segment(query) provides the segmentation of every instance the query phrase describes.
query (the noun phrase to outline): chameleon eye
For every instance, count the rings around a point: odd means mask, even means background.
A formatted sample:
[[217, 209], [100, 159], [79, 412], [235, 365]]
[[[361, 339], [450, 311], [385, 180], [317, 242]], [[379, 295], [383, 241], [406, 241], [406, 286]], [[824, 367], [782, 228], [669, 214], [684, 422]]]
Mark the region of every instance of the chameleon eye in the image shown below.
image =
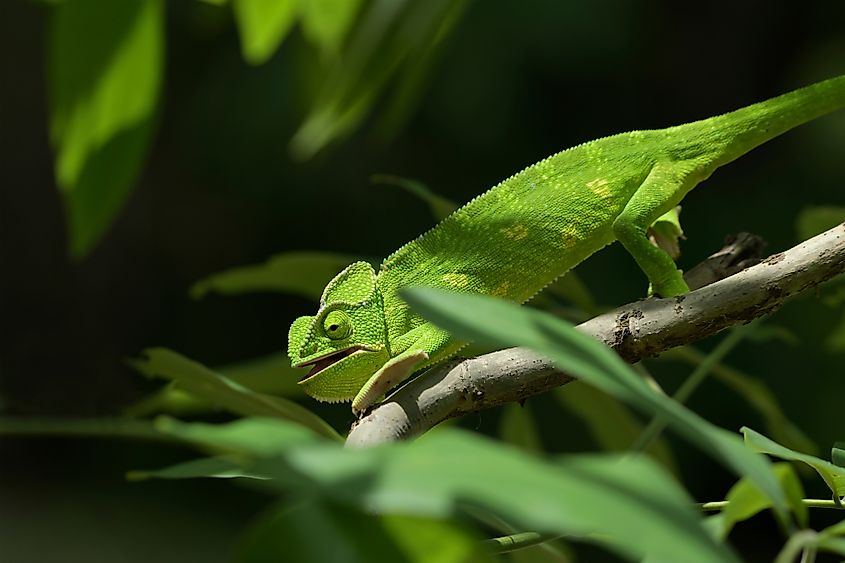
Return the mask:
[[326, 316], [323, 322], [323, 328], [326, 335], [333, 340], [339, 340], [348, 337], [351, 333], [352, 329], [351, 322], [347, 314], [342, 311], [331, 311]]

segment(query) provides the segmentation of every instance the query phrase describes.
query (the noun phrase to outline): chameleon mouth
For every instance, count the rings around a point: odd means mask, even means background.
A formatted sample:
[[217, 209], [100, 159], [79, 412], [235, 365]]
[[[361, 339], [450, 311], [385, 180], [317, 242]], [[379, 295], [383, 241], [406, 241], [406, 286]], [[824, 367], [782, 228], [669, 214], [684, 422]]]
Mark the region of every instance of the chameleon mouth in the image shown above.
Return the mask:
[[361, 346], [356, 345], [304, 363], [297, 365], [296, 368], [311, 366], [311, 370], [300, 379], [299, 383], [304, 382], [332, 365], [348, 357], [356, 352], [365, 349]]

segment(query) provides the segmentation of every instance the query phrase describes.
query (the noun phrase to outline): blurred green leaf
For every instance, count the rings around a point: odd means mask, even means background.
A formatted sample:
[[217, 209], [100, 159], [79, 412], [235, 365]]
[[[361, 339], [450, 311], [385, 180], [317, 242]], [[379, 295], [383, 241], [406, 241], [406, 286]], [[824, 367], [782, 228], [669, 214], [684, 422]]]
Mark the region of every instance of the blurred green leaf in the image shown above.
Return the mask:
[[412, 54], [432, 38], [440, 36], [441, 23], [452, 20], [452, 14], [463, 9], [466, 0], [372, 0], [362, 12], [341, 56], [332, 60], [306, 118], [291, 140], [290, 149], [295, 158], [308, 159], [333, 141], [349, 134], [361, 123], [387, 86], [403, 66], [411, 63]]
[[838, 442], [834, 444], [831, 453], [831, 459], [834, 464], [840, 467], [845, 468], [845, 442]]
[[845, 348], [845, 315], [844, 313], [841, 319], [831, 330], [825, 341], [825, 346], [832, 352], [842, 352]]
[[232, 0], [232, 7], [240, 37], [242, 54], [247, 63], [257, 65], [264, 63], [274, 54], [281, 43], [294, 24], [299, 13], [300, 0]]
[[[765, 381], [742, 372], [732, 367], [720, 363], [712, 367], [713, 376], [739, 395], [762, 416], [766, 428], [775, 438], [779, 442], [793, 448], [813, 453], [818, 451], [818, 447], [808, 438], [804, 432], [787, 417], [780, 405], [776, 396], [767, 385]], [[684, 346], [665, 351], [660, 358], [666, 360], [678, 360], [694, 366], [700, 365], [707, 356], [692, 346]]]
[[502, 408], [502, 414], [499, 425], [499, 436], [506, 442], [529, 452], [543, 452], [542, 442], [533, 416], [528, 406], [514, 403], [509, 403]]
[[305, 0], [301, 3], [303, 34], [313, 43], [329, 56], [338, 54], [339, 49], [358, 13], [362, 0]]
[[570, 270], [565, 274], [546, 287], [541, 294], [550, 294], [576, 306], [587, 316], [594, 316], [599, 312], [590, 291], [574, 270]]
[[820, 531], [816, 539], [817, 546], [821, 549], [843, 555], [845, 555], [845, 539], [841, 537], [845, 535], [845, 520], [844, 520]]
[[[297, 382], [302, 376], [302, 370], [292, 368], [288, 357], [284, 354], [277, 353], [220, 367], [213, 369], [228, 379], [253, 391], [290, 398], [304, 396]], [[181, 415], [212, 411], [220, 407], [178, 388], [175, 384], [170, 384], [126, 409], [127, 416], [139, 417], [159, 413], [165, 413]]]
[[153, 478], [166, 479], [218, 478], [246, 478], [263, 480], [265, 477], [245, 472], [240, 464], [235, 461], [222, 457], [212, 457], [194, 460], [179, 464], [159, 470], [149, 471], [131, 471], [127, 473], [127, 479], [134, 481], [144, 480]]
[[[581, 382], [574, 382], [555, 390], [555, 396], [566, 408], [585, 423], [593, 438], [602, 449], [609, 451], [627, 451], [642, 433], [644, 426], [624, 405], [609, 395], [594, 387]], [[646, 451], [650, 453], [666, 468], [677, 474], [677, 466], [665, 440], [658, 437]]]
[[839, 206], [827, 205], [825, 206], [806, 206], [799, 213], [796, 222], [796, 232], [799, 240], [805, 240], [832, 228], [845, 221], [845, 207]]
[[428, 205], [431, 213], [435, 220], [441, 221], [457, 209], [458, 205], [454, 202], [440, 195], [429, 189], [427, 185], [419, 181], [398, 176], [385, 174], [376, 174], [371, 177], [371, 183], [398, 187], [417, 197]]
[[[727, 505], [718, 515], [711, 517], [708, 521], [708, 526], [712, 526], [719, 538], [726, 538], [736, 523], [744, 521], [771, 507], [771, 501], [763, 495], [753, 483], [743, 478], [732, 487], [726, 496]], [[789, 502], [792, 511], [801, 527], [806, 527], [808, 523], [808, 508], [802, 501], [804, 494], [803, 487], [793, 467], [787, 463], [775, 463], [772, 468], [778, 477]]]
[[246, 563], [276, 563], [284, 559], [300, 563], [369, 563], [373, 562], [420, 563], [468, 563], [492, 561], [489, 555], [483, 552], [477, 538], [455, 523], [445, 521], [394, 515], [377, 516], [335, 503], [323, 501], [308, 501], [289, 507], [283, 507], [269, 513], [246, 533], [237, 560]]
[[526, 530], [566, 534], [603, 545], [630, 557], [652, 555], [656, 561], [715, 562], [737, 561], [727, 547], [714, 541], [704, 529], [700, 515], [693, 509], [691, 499], [670, 476], [647, 458], [630, 456], [571, 456], [552, 463], [463, 431], [441, 428], [411, 443], [389, 444], [374, 448], [350, 449], [315, 439], [314, 435], [283, 420], [247, 419], [227, 424], [186, 423], [170, 419], [156, 421], [161, 431], [213, 450], [257, 458], [247, 472], [272, 478], [261, 483], [277, 487], [282, 492], [319, 497], [379, 514], [398, 514], [429, 518], [451, 518], [461, 513], [463, 506], [482, 507], [506, 518]]
[[442, 518], [452, 516], [461, 504], [485, 507], [527, 530], [566, 534], [599, 543], [616, 552], [635, 558], [649, 554], [659, 561], [736, 561], [732, 553], [723, 545], [714, 542], [701, 525], [700, 516], [693, 511], [688, 497], [663, 470], [645, 458], [606, 456], [571, 456], [552, 464], [465, 432], [445, 430], [427, 435], [413, 444], [395, 444], [385, 447], [356, 450], [323, 447], [294, 450], [278, 460], [259, 461], [254, 470], [287, 481], [296, 476], [307, 475], [322, 494], [382, 513], [399, 513]]
[[178, 439], [192, 443], [209, 450], [225, 454], [233, 454], [242, 467], [246, 467], [245, 459], [271, 457], [307, 444], [338, 444], [319, 439], [316, 434], [301, 426], [282, 419], [255, 417], [245, 418], [223, 424], [213, 424], [181, 421], [162, 415], [155, 420], [155, 427], [160, 432]]
[[749, 446], [757, 451], [769, 454], [786, 460], [803, 462], [813, 468], [822, 478], [831, 490], [834, 495], [840, 498], [845, 496], [845, 469], [829, 462], [813, 456], [796, 452], [777, 443], [747, 427], [743, 427], [741, 431], [745, 436], [745, 441]]
[[316, 251], [303, 251], [278, 254], [261, 264], [236, 268], [215, 274], [197, 282], [190, 289], [191, 298], [201, 298], [212, 292], [229, 295], [263, 291], [289, 293], [315, 300], [319, 299], [326, 284], [345, 267], [360, 258], [355, 256], [335, 253]]
[[257, 393], [214, 372], [202, 365], [170, 350], [162, 348], [144, 350], [144, 359], [132, 360], [131, 365], [146, 375], [152, 377], [162, 377], [173, 381], [184, 390], [213, 404], [218, 404], [223, 408], [245, 416], [261, 416], [281, 418], [295, 422], [323, 436], [337, 440], [342, 439], [329, 424], [307, 409], [287, 399]]
[[151, 421], [119, 418], [78, 418], [56, 417], [0, 417], [0, 435], [35, 436], [57, 436], [109, 438], [171, 441], [171, 437], [163, 434], [157, 430]]
[[47, 66], [50, 107], [50, 137], [56, 152], [55, 173], [57, 185], [63, 194], [68, 217], [71, 254], [78, 257], [86, 254], [103, 234], [125, 201], [137, 177], [149, 146], [162, 82], [164, 59], [164, 5], [162, 0], [123, 0], [119, 2], [103, 2], [96, 0], [75, 0], [56, 4], [52, 9]]
[[527, 346], [547, 356], [554, 361], [557, 367], [652, 415], [660, 414], [673, 429], [741, 476], [747, 476], [771, 499], [779, 516], [785, 521], [788, 513], [786, 499], [767, 459], [747, 449], [736, 436], [713, 425], [663, 394], [657, 393], [610, 349], [603, 344], [580, 332], [571, 325], [546, 313], [489, 297], [471, 294], [461, 294], [430, 288], [412, 288], [402, 292], [403, 298], [422, 315], [461, 339], [485, 342], [502, 346]]

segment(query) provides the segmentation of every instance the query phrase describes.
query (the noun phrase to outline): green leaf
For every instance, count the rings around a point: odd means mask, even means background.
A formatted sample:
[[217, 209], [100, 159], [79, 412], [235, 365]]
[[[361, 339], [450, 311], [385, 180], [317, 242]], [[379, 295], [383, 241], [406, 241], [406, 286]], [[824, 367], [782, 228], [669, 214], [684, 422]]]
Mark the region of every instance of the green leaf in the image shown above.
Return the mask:
[[351, 133], [365, 118], [374, 104], [382, 98], [383, 91], [404, 66], [413, 63], [413, 54], [425, 43], [440, 35], [441, 24], [453, 19], [452, 14], [466, 4], [465, 0], [375, 0], [368, 3], [346, 43], [342, 55], [332, 59], [306, 118], [291, 140], [290, 149], [293, 156], [302, 160], [310, 158], [330, 143]]
[[768, 461], [746, 448], [736, 436], [713, 425], [668, 397], [657, 393], [608, 347], [575, 329], [572, 325], [545, 313], [493, 298], [472, 294], [461, 294], [430, 288], [412, 288], [402, 292], [403, 297], [412, 307], [437, 325], [451, 332], [458, 338], [505, 346], [521, 345], [531, 348], [549, 357], [559, 368], [652, 415], [661, 415], [672, 428], [741, 476], [747, 476], [771, 499], [779, 516], [786, 522], [788, 512], [786, 499]]
[[[556, 390], [555, 396], [566, 408], [585, 423], [593, 438], [602, 449], [609, 451], [627, 451], [642, 433], [644, 426], [626, 407], [614, 398], [594, 387], [580, 382], [574, 382]], [[677, 473], [677, 466], [665, 440], [658, 437], [647, 450], [665, 467], [674, 473]]]
[[263, 418], [245, 418], [227, 424], [190, 423], [164, 416], [155, 419], [155, 426], [159, 432], [177, 439], [193, 443], [210, 450], [227, 454], [235, 454], [242, 468], [247, 464], [243, 459], [253, 458], [270, 457], [294, 450], [296, 446], [327, 442], [318, 439], [316, 435], [300, 426], [281, 419]]
[[796, 232], [799, 240], [805, 240], [830, 229], [845, 221], [845, 207], [839, 206], [828, 205], [824, 206], [808, 206], [803, 208], [800, 212], [796, 221]]
[[588, 288], [573, 269], [571, 270], [550, 284], [538, 297], [545, 295], [552, 295], [574, 305], [587, 315], [597, 315], [598, 309], [592, 296]]
[[302, 14], [302, 29], [305, 37], [322, 50], [324, 54], [329, 56], [336, 55], [357, 15], [361, 4], [361, 0], [306, 0], [301, 4]]
[[371, 175], [371, 182], [375, 184], [394, 186], [398, 187], [417, 197], [428, 205], [432, 215], [438, 222], [443, 220], [457, 209], [458, 205], [454, 202], [432, 191], [422, 182], [393, 175], [383, 174]]
[[232, 0], [232, 6], [240, 37], [242, 54], [247, 63], [257, 65], [264, 63], [273, 55], [294, 24], [299, 13], [300, 0]]
[[337, 440], [342, 439], [330, 425], [307, 409], [291, 401], [255, 392], [234, 382], [196, 362], [167, 349], [161, 348], [145, 350], [143, 359], [131, 361], [131, 365], [146, 375], [152, 377], [162, 377], [173, 381], [185, 391], [228, 410], [246, 416], [261, 416], [281, 418], [295, 422], [323, 436]]
[[746, 444], [757, 451], [769, 454], [786, 460], [803, 462], [813, 468], [822, 478], [835, 496], [840, 498], [845, 496], [845, 468], [836, 465], [811, 455], [796, 452], [777, 443], [749, 428], [744, 427], [740, 430], [745, 436]]
[[[252, 470], [276, 478], [284, 491], [292, 485], [378, 513], [397, 513], [434, 518], [452, 518], [463, 505], [482, 507], [502, 516], [521, 529], [569, 535], [596, 543], [632, 558], [650, 555], [657, 561], [712, 562], [737, 561], [732, 553], [706, 533], [688, 495], [663, 471], [647, 458], [627, 456], [570, 456], [554, 464], [468, 433], [447, 429], [430, 433], [412, 444], [397, 444], [358, 450], [324, 447], [292, 448], [278, 459], [259, 462]], [[295, 480], [307, 476], [312, 485]]]
[[96, 0], [75, 0], [56, 4], [52, 9], [47, 66], [50, 107], [50, 137], [56, 152], [55, 173], [57, 184], [63, 195], [68, 218], [71, 254], [77, 257], [86, 254], [103, 234], [125, 201], [138, 175], [149, 147], [162, 81], [164, 61], [164, 5], [162, 0], [123, 0], [119, 2], [103, 2]]
[[127, 480], [137, 481], [155, 478], [164, 479], [220, 478], [245, 478], [263, 480], [267, 478], [265, 477], [245, 472], [240, 463], [223, 457], [213, 457], [194, 460], [179, 464], [159, 470], [145, 471], [138, 470], [127, 473]]
[[216, 274], [195, 283], [190, 290], [191, 297], [196, 299], [201, 298], [212, 292], [227, 295], [235, 295], [260, 291], [290, 293], [314, 300], [318, 300], [326, 284], [345, 267], [360, 258], [350, 255], [316, 251], [304, 251], [283, 253], [272, 257], [262, 264], [236, 268]]
[[[713, 526], [719, 538], [725, 538], [737, 523], [749, 519], [764, 510], [773, 507], [770, 499], [766, 498], [753, 483], [744, 478], [737, 482], [730, 490], [726, 496], [727, 506], [717, 515], [709, 519], [708, 525]], [[802, 501], [804, 493], [801, 483], [793, 467], [787, 463], [775, 463], [773, 468], [789, 501], [790, 507], [801, 527], [806, 527], [808, 523], [808, 508]]]
[[541, 439], [533, 416], [528, 405], [522, 405], [511, 403], [503, 406], [502, 415], [499, 425], [499, 434], [503, 441], [529, 452], [543, 452]]
[[119, 418], [100, 418], [88, 419], [57, 417], [0, 417], [0, 435], [35, 436], [60, 436], [123, 439], [155, 440], [170, 441], [172, 438], [159, 432], [151, 421]]
[[243, 540], [238, 559], [245, 563], [275, 563], [283, 559], [300, 563], [369, 563], [373, 562], [420, 563], [467, 563], [492, 561], [489, 555], [482, 551], [476, 537], [454, 522], [394, 515], [376, 516], [350, 507], [323, 501], [309, 501], [271, 511], [249, 530]]
[[831, 453], [831, 459], [832, 463], [840, 467], [845, 468], [845, 442], [838, 442], [834, 444]]
[[[303, 392], [297, 383], [302, 376], [302, 370], [292, 368], [286, 354], [277, 353], [216, 368], [214, 370], [233, 382], [244, 386], [253, 391], [290, 398], [303, 396]], [[179, 388], [174, 384], [170, 384], [134, 404], [125, 411], [126, 416], [140, 417], [158, 413], [165, 413], [183, 415], [214, 411], [218, 405], [191, 394]]]
[[[713, 376], [731, 389], [745, 400], [762, 417], [767, 430], [779, 442], [792, 448], [812, 452], [818, 451], [818, 447], [808, 438], [804, 432], [787, 417], [780, 405], [776, 396], [764, 381], [721, 363], [712, 367]], [[705, 354], [691, 346], [684, 346], [668, 350], [661, 355], [661, 359], [682, 361], [690, 365], [697, 366], [707, 359]]]

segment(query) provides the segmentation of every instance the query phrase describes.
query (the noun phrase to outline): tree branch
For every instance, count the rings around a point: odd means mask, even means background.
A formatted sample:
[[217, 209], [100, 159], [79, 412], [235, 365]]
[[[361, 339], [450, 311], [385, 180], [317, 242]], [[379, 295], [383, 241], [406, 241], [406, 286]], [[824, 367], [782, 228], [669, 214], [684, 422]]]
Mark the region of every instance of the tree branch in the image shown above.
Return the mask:
[[[845, 222], [784, 252], [772, 256], [731, 276], [681, 296], [667, 299], [649, 298], [626, 305], [582, 323], [578, 328], [610, 346], [627, 361], [632, 362], [658, 354], [668, 349], [699, 340], [738, 323], [746, 323], [775, 311], [789, 298], [845, 272]], [[347, 438], [347, 446], [364, 446], [410, 438], [423, 433], [443, 420], [514, 401], [519, 401], [567, 383], [574, 378], [556, 370], [551, 362], [533, 351], [521, 348], [511, 348], [469, 359], [454, 359], [436, 367], [401, 388], [353, 426]]]

